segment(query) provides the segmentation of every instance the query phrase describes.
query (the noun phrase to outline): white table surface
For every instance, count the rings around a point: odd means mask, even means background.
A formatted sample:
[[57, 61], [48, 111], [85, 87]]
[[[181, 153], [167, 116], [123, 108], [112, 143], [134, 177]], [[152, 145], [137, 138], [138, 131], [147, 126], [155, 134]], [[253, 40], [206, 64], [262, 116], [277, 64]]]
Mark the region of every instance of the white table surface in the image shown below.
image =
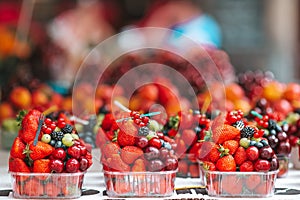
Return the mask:
[[[110, 199], [106, 196], [103, 196], [103, 192], [105, 189], [104, 180], [103, 176], [101, 172], [102, 167], [99, 161], [100, 149], [94, 149], [92, 153], [94, 162], [92, 166], [88, 171], [85, 176], [83, 187], [85, 189], [94, 189], [100, 191], [100, 193], [92, 195], [81, 196], [79, 199]], [[290, 167], [287, 177], [277, 179], [275, 186], [277, 188], [283, 188], [296, 189], [300, 190], [300, 170], [296, 170]], [[0, 190], [5, 189], [11, 189], [10, 177], [8, 173], [8, 168], [7, 164], [8, 162], [9, 152], [4, 150], [0, 150]], [[191, 186], [199, 185], [198, 180], [189, 178], [176, 178], [175, 184], [175, 188], [179, 188]], [[158, 198], [161, 199], [178, 199], [182, 198], [209, 199], [217, 199], [206, 195], [196, 194], [183, 194], [181, 195], [174, 195], [170, 197], [166, 198]], [[284, 199], [288, 200], [291, 199], [300, 200], [300, 195], [274, 195], [273, 197], [267, 198], [259, 198], [262, 199], [278, 199], [282, 200]], [[12, 199], [11, 195], [8, 197], [0, 197], [0, 199]], [[249, 198], [253, 200], [257, 198], [255, 198]]]

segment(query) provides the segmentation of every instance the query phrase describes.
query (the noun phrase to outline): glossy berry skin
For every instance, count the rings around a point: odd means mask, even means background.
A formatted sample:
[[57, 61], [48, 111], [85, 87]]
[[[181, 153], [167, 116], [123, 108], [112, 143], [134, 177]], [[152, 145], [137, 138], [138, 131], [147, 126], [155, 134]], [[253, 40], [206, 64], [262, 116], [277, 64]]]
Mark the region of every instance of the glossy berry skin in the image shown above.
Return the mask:
[[62, 148], [58, 148], [54, 150], [52, 154], [53, 158], [58, 159], [62, 161], [64, 161], [66, 157], [66, 153], [64, 149]]
[[165, 165], [165, 170], [169, 171], [172, 170], [176, 170], [178, 166], [178, 160], [174, 158], [170, 157], [166, 159], [165, 163], [166, 167]]
[[163, 147], [164, 148], [162, 148], [158, 151], [160, 151], [160, 159], [162, 160], [166, 160], [169, 156], [169, 150]]
[[74, 145], [70, 147], [69, 147], [67, 151], [68, 155], [69, 155], [74, 158], [79, 159], [81, 155], [81, 151], [79, 147], [75, 145]]
[[254, 161], [258, 159], [259, 157], [259, 152], [258, 148], [254, 146], [250, 146], [250, 147], [246, 149], [246, 154], [248, 159], [252, 161]]
[[284, 132], [279, 132], [278, 134], [277, 132], [277, 137], [279, 140], [280, 141], [286, 141], [288, 137], [288, 135]]
[[80, 167], [79, 167], [81, 171], [85, 171], [88, 167], [89, 163], [87, 159], [85, 157], [81, 157], [79, 160]]
[[268, 136], [267, 140], [268, 138], [268, 142], [271, 147], [272, 149], [273, 147], [273, 149], [277, 147], [275, 146], [277, 146], [279, 142], [278, 138], [274, 135], [269, 135], [271, 136]]
[[273, 149], [269, 146], [265, 146], [265, 147], [260, 148], [259, 152], [260, 158], [268, 160], [272, 158], [274, 154], [274, 153]]
[[280, 154], [286, 155], [290, 154], [291, 150], [291, 147], [289, 142], [287, 141], [283, 141], [285, 142], [280, 142], [277, 148], [277, 153]]
[[279, 167], [279, 163], [277, 157], [273, 157], [270, 162], [270, 171], [274, 171], [278, 169]]
[[162, 161], [158, 159], [153, 159], [155, 160], [151, 160], [149, 163], [148, 170], [153, 172], [156, 171], [162, 171], [164, 167], [164, 165]]
[[264, 160], [260, 159], [256, 161], [254, 165], [255, 170], [258, 171], [266, 172], [270, 170], [271, 166], [270, 162], [268, 160]]
[[64, 168], [64, 164], [62, 160], [56, 159], [52, 159], [54, 160], [50, 160], [50, 165], [49, 163], [51, 171], [58, 173], [59, 173], [63, 172]]
[[160, 152], [157, 148], [150, 146], [145, 149], [144, 157], [148, 160], [153, 160], [159, 158], [160, 154]]
[[74, 158], [70, 158], [66, 163], [66, 171], [70, 173], [73, 173], [78, 172], [79, 168], [80, 168], [80, 164], [78, 160]]
[[148, 146], [148, 139], [146, 137], [142, 136], [143, 137], [137, 137], [135, 143], [138, 147], [142, 149]]
[[153, 137], [153, 138], [149, 140], [149, 146], [152, 146], [158, 148], [156, 149], [160, 149], [162, 145], [161, 140], [159, 138], [155, 137]]

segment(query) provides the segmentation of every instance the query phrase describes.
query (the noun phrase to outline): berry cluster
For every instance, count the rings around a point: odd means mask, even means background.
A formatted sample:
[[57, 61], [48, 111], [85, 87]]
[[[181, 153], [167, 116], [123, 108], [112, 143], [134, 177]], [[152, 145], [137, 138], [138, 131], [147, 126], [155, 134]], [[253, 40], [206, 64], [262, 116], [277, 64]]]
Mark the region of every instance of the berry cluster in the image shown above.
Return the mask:
[[134, 111], [130, 113], [130, 120], [124, 120], [118, 123], [116, 121], [110, 113], [106, 114], [102, 122], [101, 127], [103, 131], [98, 132], [98, 135], [102, 135], [102, 140], [98, 141], [102, 152], [101, 159], [103, 166], [106, 171], [167, 171], [176, 170], [178, 165], [178, 161], [173, 149], [174, 144], [174, 140], [166, 136], [161, 132], [157, 131], [151, 126], [153, 120], [150, 120], [149, 117], [143, 116], [139, 113]]

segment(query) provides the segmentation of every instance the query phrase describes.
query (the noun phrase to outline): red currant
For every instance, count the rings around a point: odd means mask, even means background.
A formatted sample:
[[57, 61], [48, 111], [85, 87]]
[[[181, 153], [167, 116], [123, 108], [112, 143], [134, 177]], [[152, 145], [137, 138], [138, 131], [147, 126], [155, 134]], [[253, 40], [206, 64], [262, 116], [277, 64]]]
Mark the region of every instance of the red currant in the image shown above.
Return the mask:
[[45, 118], [44, 122], [46, 125], [50, 125], [52, 122], [53, 121], [49, 118]]
[[56, 127], [56, 125], [54, 121], [53, 123], [52, 123], [49, 125], [48, 125], [52, 130], [53, 131]]
[[47, 127], [44, 132], [44, 133], [49, 134], [53, 133], [52, 132], [52, 129], [49, 127]]
[[141, 123], [141, 119], [139, 118], [135, 118], [134, 121], [135, 124], [138, 125]]
[[62, 121], [58, 122], [57, 126], [62, 129], [63, 128], [65, 127], [66, 123], [65, 121]]
[[149, 117], [142, 117], [141, 119], [144, 124], [148, 124], [149, 120]]

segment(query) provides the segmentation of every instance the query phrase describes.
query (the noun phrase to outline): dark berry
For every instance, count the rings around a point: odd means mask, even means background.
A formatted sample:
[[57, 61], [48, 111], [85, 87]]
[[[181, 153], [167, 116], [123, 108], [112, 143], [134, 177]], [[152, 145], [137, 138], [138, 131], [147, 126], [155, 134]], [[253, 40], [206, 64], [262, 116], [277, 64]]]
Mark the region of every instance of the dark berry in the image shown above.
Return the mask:
[[255, 129], [249, 126], [245, 126], [241, 131], [241, 136], [242, 138], [246, 138], [251, 137], [249, 138], [253, 137], [254, 133], [255, 133]]
[[56, 141], [55, 146], [53, 147], [57, 148], [61, 148], [62, 146], [62, 141]]
[[162, 171], [162, 170], [164, 167], [164, 165], [162, 161], [158, 159], [154, 159], [156, 160], [151, 160], [149, 163], [148, 170], [151, 171]]
[[263, 143], [259, 142], [257, 142], [253, 145], [256, 146], [258, 148], [262, 148], [264, 146]]
[[245, 125], [244, 124], [243, 120], [240, 120], [236, 122], [232, 125], [235, 127], [240, 130], [243, 130]]
[[138, 135], [143, 136], [147, 136], [149, 133], [149, 128], [146, 126], [142, 126], [144, 127], [140, 127], [138, 131]]
[[53, 133], [52, 131], [51, 138], [57, 141], [61, 141], [64, 136], [64, 133], [61, 131], [54, 131]]
[[56, 143], [56, 140], [52, 139], [49, 144], [54, 147]]
[[73, 128], [70, 124], [66, 124], [65, 127], [64, 127], [61, 129], [63, 133], [71, 133], [73, 129]]
[[268, 128], [269, 130], [273, 129], [276, 130], [277, 125], [276, 121], [275, 121], [271, 119], [268, 121]]

